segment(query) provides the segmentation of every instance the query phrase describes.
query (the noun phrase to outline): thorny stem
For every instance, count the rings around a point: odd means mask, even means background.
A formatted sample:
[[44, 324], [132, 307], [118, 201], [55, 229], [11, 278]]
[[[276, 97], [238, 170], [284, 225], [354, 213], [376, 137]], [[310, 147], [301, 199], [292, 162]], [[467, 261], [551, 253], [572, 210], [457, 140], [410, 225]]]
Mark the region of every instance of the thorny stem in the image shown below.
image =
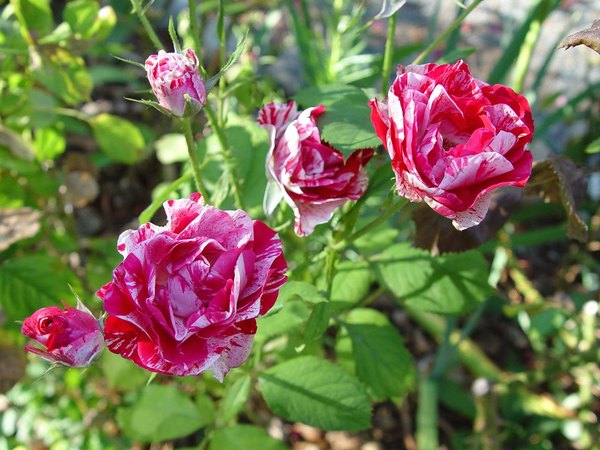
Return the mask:
[[412, 63], [413, 64], [419, 64], [423, 62], [438, 46], [448, 38], [455, 29], [459, 27], [464, 20], [483, 0], [474, 0], [472, 4], [464, 10], [462, 14], [437, 38], [424, 50], [418, 55]]
[[190, 119], [184, 116], [181, 121], [188, 150], [188, 154], [190, 159], [194, 179], [197, 188], [206, 203], [209, 203], [209, 198], [207, 189], [203, 182], [200, 172], [200, 167], [197, 155], [197, 147], [195, 143]]

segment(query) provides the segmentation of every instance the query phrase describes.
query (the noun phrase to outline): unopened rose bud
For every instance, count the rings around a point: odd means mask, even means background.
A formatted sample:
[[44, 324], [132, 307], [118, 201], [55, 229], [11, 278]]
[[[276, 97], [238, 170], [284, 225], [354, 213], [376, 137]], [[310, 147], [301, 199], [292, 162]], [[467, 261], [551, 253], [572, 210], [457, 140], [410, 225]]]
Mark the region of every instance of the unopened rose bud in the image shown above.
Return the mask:
[[36, 341], [43, 346], [45, 350], [36, 347], [26, 346], [24, 349], [49, 361], [71, 367], [84, 367], [89, 365], [94, 358], [104, 347], [103, 333], [97, 320], [84, 305], [79, 302], [76, 309], [66, 306], [64, 312], [60, 307], [52, 306], [39, 309], [31, 316], [25, 319], [21, 330], [24, 335]]
[[[199, 62], [195, 52], [188, 48], [184, 53], [168, 53], [162, 50], [157, 54], [149, 56], [145, 62], [148, 79], [160, 105], [174, 115], [179, 117], [191, 115], [198, 112], [206, 102], [206, 89], [202, 78], [198, 71]], [[186, 110], [188, 102], [190, 107]]]

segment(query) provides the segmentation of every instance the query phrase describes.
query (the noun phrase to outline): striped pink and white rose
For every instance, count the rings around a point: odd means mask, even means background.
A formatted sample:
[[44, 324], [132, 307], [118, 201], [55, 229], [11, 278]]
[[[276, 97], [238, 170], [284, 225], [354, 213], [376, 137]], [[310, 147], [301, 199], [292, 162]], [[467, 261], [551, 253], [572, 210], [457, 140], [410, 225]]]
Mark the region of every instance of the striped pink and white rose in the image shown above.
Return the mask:
[[278, 234], [262, 222], [253, 220], [243, 210], [225, 211], [202, 203], [200, 194], [193, 194], [189, 199], [171, 200], [164, 203], [168, 223], [162, 227], [147, 222], [136, 230], [125, 231], [119, 238], [117, 249], [125, 259], [113, 271], [113, 279], [97, 292], [108, 314], [104, 328], [106, 343], [110, 351], [130, 360], [149, 371], [178, 376], [196, 375], [209, 369], [221, 381], [231, 368], [241, 365], [248, 357], [257, 328], [256, 319], [271, 309], [286, 278], [287, 266]]
[[269, 215], [282, 199], [294, 210], [295, 220], [295, 232], [300, 236], [309, 236], [317, 225], [328, 222], [337, 208], [349, 200], [356, 200], [363, 195], [368, 184], [368, 179], [365, 166], [374, 153], [372, 149], [355, 150], [345, 161], [342, 153], [322, 140], [316, 122], [317, 118], [326, 111], [322, 104], [299, 112], [295, 101], [284, 104], [271, 103], [263, 107], [259, 113], [257, 122], [270, 132], [270, 149], [267, 156], [266, 169], [270, 185], [267, 189], [264, 202], [265, 212]]
[[534, 128], [531, 110], [526, 98], [505, 86], [488, 84], [473, 77], [466, 63], [459, 61], [454, 64], [438, 65], [434, 64], [399, 66], [397, 76], [390, 88], [386, 99], [379, 101], [375, 99], [370, 102], [372, 123], [378, 136], [391, 157], [398, 193], [412, 201], [424, 201], [438, 213], [452, 220], [455, 228], [462, 230], [479, 224], [485, 218], [493, 190], [503, 186], [524, 187], [531, 173], [533, 157], [526, 147], [532, 140]]

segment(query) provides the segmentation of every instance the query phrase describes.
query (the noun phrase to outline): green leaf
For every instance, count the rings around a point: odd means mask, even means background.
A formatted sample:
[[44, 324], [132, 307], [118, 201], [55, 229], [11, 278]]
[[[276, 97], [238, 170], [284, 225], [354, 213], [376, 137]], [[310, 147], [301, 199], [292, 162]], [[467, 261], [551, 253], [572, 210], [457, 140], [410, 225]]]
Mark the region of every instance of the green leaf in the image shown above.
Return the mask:
[[320, 104], [324, 105], [327, 108], [344, 97], [360, 97], [362, 94], [366, 99], [366, 97], [361, 89], [353, 86], [340, 84], [333, 84], [335, 85], [312, 86], [302, 90], [294, 96], [295, 101], [302, 107], [305, 108], [316, 106]]
[[33, 71], [35, 79], [55, 95], [60, 98], [69, 105], [74, 105], [89, 100], [93, 86], [91, 78], [87, 70], [83, 58], [71, 54], [67, 51], [58, 47], [49, 54], [43, 54], [42, 62], [40, 66]]
[[168, 28], [168, 32], [172, 42], [175, 53], [182, 53], [180, 44], [175, 29], [173, 18], [171, 15], [169, 18]]
[[16, 14], [23, 28], [23, 25], [29, 32], [33, 32], [38, 35], [44, 35], [51, 31], [54, 24], [49, 0], [14, 0], [11, 3], [15, 9]]
[[125, 119], [110, 114], [102, 113], [92, 118], [90, 122], [95, 137], [102, 151], [116, 161], [128, 164], [132, 164], [140, 160], [144, 154], [145, 141], [140, 129], [131, 122]]
[[446, 407], [457, 412], [467, 418], [473, 420], [475, 417], [476, 413], [473, 395], [459, 383], [455, 381], [443, 378], [438, 381], [440, 387], [438, 391], [441, 403]]
[[188, 151], [184, 134], [174, 133], [162, 135], [154, 144], [156, 151], [158, 160], [163, 164], [170, 164], [178, 162], [184, 162], [188, 160]]
[[98, 15], [99, 5], [97, 1], [93, 0], [76, 0], [68, 3], [65, 7], [63, 14], [63, 18], [74, 32], [80, 34], [85, 37], [91, 36], [94, 24]]
[[236, 425], [231, 427], [221, 428], [216, 430], [211, 441], [211, 449], [218, 450], [286, 450], [286, 446], [281, 442], [269, 436], [264, 429], [249, 425]]
[[220, 416], [222, 421], [226, 422], [235, 417], [243, 408], [248, 400], [251, 386], [251, 378], [249, 374], [244, 373], [241, 377], [228, 387], [220, 408]]
[[110, 35], [114, 28], [117, 23], [117, 15], [115, 11], [112, 6], [106, 5], [100, 9], [95, 21], [90, 32], [91, 36], [93, 36], [96, 42], [102, 42]]
[[345, 309], [357, 303], [365, 297], [369, 292], [372, 280], [372, 275], [367, 261], [343, 261], [336, 266], [336, 272], [334, 277], [331, 296], [332, 306], [336, 309]]
[[102, 355], [100, 364], [105, 378], [110, 387], [124, 391], [136, 390], [143, 387], [146, 384], [150, 374], [130, 361], [109, 351], [105, 351]]
[[32, 161], [24, 160], [15, 156], [8, 148], [4, 147], [1, 141], [2, 138], [0, 130], [0, 169], [10, 172], [25, 176], [30, 175], [37, 175], [41, 173], [38, 163]]
[[410, 354], [406, 348], [404, 342], [397, 329], [392, 326], [385, 315], [373, 309], [361, 308], [352, 311], [343, 324], [352, 342], [352, 347], [355, 360], [356, 373], [359, 379], [365, 383], [374, 399], [378, 400], [405, 395], [415, 385], [415, 373]]
[[270, 409], [276, 414], [288, 420], [300, 422], [326, 430], [358, 431], [370, 428], [371, 404], [363, 386], [356, 378], [338, 366], [328, 361], [312, 356], [306, 356], [293, 359], [272, 367], [259, 375], [261, 392]]
[[584, 152], [587, 154], [593, 154], [600, 153], [600, 138], [597, 138], [587, 145]]
[[197, 394], [195, 401], [196, 406], [202, 417], [201, 426], [204, 427], [213, 423], [214, 423], [216, 414], [215, 411], [216, 410], [214, 402], [210, 396], [206, 394]]
[[51, 128], [46, 128], [38, 129], [35, 136], [34, 145], [36, 157], [39, 161], [48, 160], [54, 160], [64, 152], [66, 148], [66, 141], [63, 132], [55, 127]]
[[321, 338], [328, 328], [329, 322], [331, 315], [331, 307], [330, 303], [317, 303], [314, 307], [312, 312], [307, 321], [304, 334], [307, 342], [310, 342]]
[[322, 130], [321, 136], [323, 140], [342, 152], [347, 158], [353, 151], [359, 149], [374, 148], [382, 144], [375, 132], [370, 120], [364, 120], [370, 116], [370, 109], [368, 105], [368, 99], [362, 92], [360, 96], [355, 95], [342, 98], [331, 105], [319, 121], [319, 125]]
[[174, 385], [150, 385], [145, 388], [139, 398], [131, 406], [119, 408], [117, 412], [117, 420], [124, 433], [132, 439], [142, 442], [157, 442], [184, 437], [194, 432], [202, 427], [203, 419], [198, 409], [189, 397], [183, 394]]
[[248, 30], [246, 30], [244, 34], [238, 43], [235, 50], [225, 64], [219, 71], [216, 75], [212, 77], [205, 83], [207, 93], [211, 89], [227, 71], [239, 58], [243, 52], [248, 34]]
[[58, 45], [65, 44], [68, 39], [72, 38], [73, 32], [70, 26], [65, 21], [56, 27], [51, 33], [38, 40], [38, 44], [46, 46], [47, 45]]
[[[17, 183], [10, 177], [0, 177], [0, 208], [10, 208], [12, 209], [24, 206], [27, 198], [27, 193], [24, 187]], [[0, 151], [0, 159], [2, 154]], [[1, 161], [0, 166], [1, 168]]]
[[71, 300], [73, 296], [69, 288], [69, 284], [77, 291], [81, 289], [79, 281], [75, 274], [57, 258], [44, 255], [31, 255], [7, 260], [0, 267], [0, 304], [7, 318], [6, 326], [15, 326], [14, 321], [23, 319], [42, 307], [60, 305], [62, 299], [73, 305], [75, 303]]
[[54, 97], [39, 89], [32, 89], [27, 100], [28, 104], [26, 111], [29, 116], [29, 126], [33, 128], [43, 128], [53, 124], [56, 120], [56, 112], [55, 114], [56, 101]]
[[296, 300], [286, 302], [285, 304], [268, 315], [257, 318], [257, 326], [258, 330], [256, 336], [257, 341], [288, 332], [306, 322], [309, 316], [309, 310], [305, 303]]
[[447, 254], [434, 258], [426, 251], [411, 247], [407, 244], [395, 244], [373, 259], [378, 277], [391, 293], [402, 302], [416, 309], [451, 315], [464, 314], [478, 305], [491, 293], [491, 288], [487, 282], [488, 276], [488, 264], [479, 252], [473, 251], [456, 254]]
[[239, 125], [235, 124], [226, 128], [225, 133], [236, 160], [236, 175], [240, 181], [241, 188], [244, 204], [250, 213], [258, 214], [262, 213], [262, 202], [267, 183], [267, 179], [265, 175], [265, 161], [269, 146], [269, 138], [267, 133], [254, 121], [239, 119]]
[[280, 290], [278, 304], [282, 304], [295, 298], [300, 298], [305, 302], [314, 304], [327, 301], [313, 284], [299, 281], [288, 281]]
[[325, 112], [319, 119], [318, 123], [322, 139], [340, 151], [346, 156], [356, 149], [377, 147], [381, 142], [375, 134], [371, 122], [364, 119], [370, 117], [369, 99], [361, 89], [353, 86], [343, 85], [327, 85], [318, 87], [313, 87], [303, 90], [295, 96], [296, 101], [305, 107], [311, 107], [321, 104], [326, 107]]

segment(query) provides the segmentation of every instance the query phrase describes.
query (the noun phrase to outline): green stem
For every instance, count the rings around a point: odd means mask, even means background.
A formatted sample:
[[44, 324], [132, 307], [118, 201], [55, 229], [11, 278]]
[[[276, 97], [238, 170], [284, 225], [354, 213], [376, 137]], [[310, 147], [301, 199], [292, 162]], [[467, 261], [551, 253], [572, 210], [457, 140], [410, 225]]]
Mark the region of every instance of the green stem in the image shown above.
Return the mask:
[[418, 405], [416, 431], [417, 448], [420, 450], [438, 450], [439, 446], [438, 435], [438, 381], [431, 378], [427, 378], [419, 384], [418, 395]]
[[342, 50], [342, 35], [339, 29], [339, 24], [344, 4], [343, 0], [333, 0], [333, 14], [331, 26], [330, 50], [328, 63], [327, 76], [328, 82], [331, 83], [335, 82], [337, 75], [336, 67], [340, 59]]
[[313, 257], [309, 260], [299, 265], [296, 270], [300, 271], [312, 264], [320, 261], [327, 257], [331, 250], [339, 252], [349, 246], [354, 241], [370, 231], [383, 223], [408, 204], [406, 200], [402, 198], [395, 204], [390, 207], [383, 215], [379, 216], [345, 239], [338, 241], [333, 241], [318, 254]]
[[189, 18], [190, 24], [190, 33], [192, 37], [194, 48], [194, 50], [198, 57], [201, 62], [202, 60], [201, 52], [200, 33], [198, 25], [198, 20], [196, 6], [196, 0], [189, 0], [188, 3]]
[[335, 274], [335, 264], [339, 256], [339, 252], [335, 251], [333, 247], [328, 247], [326, 258], [325, 269], [326, 291], [326, 298], [330, 300], [333, 285], [333, 281]]
[[187, 145], [189, 157], [196, 186], [203, 198], [205, 203], [209, 203], [209, 198], [207, 189], [202, 180], [200, 172], [200, 165], [197, 156], [197, 148], [193, 137], [193, 133], [190, 119], [186, 117], [181, 119], [181, 121]]
[[464, 20], [483, 0], [474, 0], [472, 4], [464, 10], [462, 14], [437, 38], [424, 50], [417, 57], [411, 64], [420, 64], [443, 42], [451, 35], [453, 31], [459, 27]]
[[512, 77], [512, 88], [517, 92], [521, 92], [523, 89], [523, 83], [529, 67], [535, 46], [540, 35], [542, 23], [545, 18], [538, 17], [533, 20], [522, 45], [518, 56], [515, 62]]
[[396, 14], [394, 14], [389, 18], [387, 35], [384, 53], [382, 69], [382, 94], [384, 97], [387, 95], [388, 87], [388, 82], [390, 75], [393, 53], [394, 44], [394, 40], [396, 25]]
[[441, 345], [439, 346], [437, 351], [434, 365], [431, 371], [430, 378], [436, 380], [442, 377], [446, 371], [450, 362], [453, 358], [456, 343], [451, 343], [450, 339], [452, 334], [456, 327], [456, 318], [449, 318], [446, 322], [446, 328]]
[[243, 201], [242, 200], [239, 187], [235, 173], [235, 164], [233, 155], [226, 136], [215, 115], [215, 113], [209, 103], [205, 103], [204, 110], [211, 127], [216, 135], [220, 145], [222, 155], [224, 160], [225, 168], [230, 184], [235, 204], [238, 209], [244, 209]]
[[139, 19], [147, 34], [157, 50], [164, 49], [164, 47], [147, 18], [140, 8], [139, 0], [132, 0], [133, 7], [135, 12]]
[[[501, 383], [510, 381], [511, 375], [503, 371], [495, 365], [475, 343], [469, 339], [462, 339], [459, 331], [456, 330], [450, 334], [450, 342], [456, 345], [459, 357], [464, 365], [476, 376], [486, 378], [492, 381]], [[446, 321], [441, 317], [437, 315], [419, 310], [404, 303], [404, 308], [410, 317], [425, 331], [437, 340], [441, 342], [446, 328]]]
[[419, 398], [417, 414], [416, 434], [417, 438], [418, 448], [428, 450], [437, 450], [439, 445], [438, 430], [438, 386], [439, 381], [445, 372], [451, 360], [453, 359], [455, 343], [451, 342], [451, 337], [456, 325], [456, 319], [451, 318], [446, 321], [446, 328], [444, 332], [443, 339], [437, 350], [435, 363], [428, 377], [419, 385]]
[[[223, 0], [219, 0], [218, 7], [217, 29], [219, 44], [219, 49], [220, 67], [224, 66], [226, 62], [226, 32], [224, 22], [225, 13], [224, 12], [224, 4]], [[224, 126], [225, 118], [225, 113], [224, 109], [226, 81], [225, 76], [223, 76], [219, 79], [218, 94], [218, 104], [217, 117], [220, 128]]]
[[86, 123], [90, 124], [91, 117], [88, 115], [80, 111], [72, 109], [60, 107], [52, 108], [48, 108], [39, 106], [35, 108], [39, 111], [46, 111], [50, 112], [52, 111], [60, 115], [65, 116], [71, 117]]
[[347, 239], [343, 240], [340, 244], [336, 244], [336, 249], [341, 243], [345, 247], [354, 241], [378, 226], [385, 222], [404, 207], [407, 205], [407, 200], [401, 197], [396, 203], [391, 206], [381, 215], [349, 236]]

